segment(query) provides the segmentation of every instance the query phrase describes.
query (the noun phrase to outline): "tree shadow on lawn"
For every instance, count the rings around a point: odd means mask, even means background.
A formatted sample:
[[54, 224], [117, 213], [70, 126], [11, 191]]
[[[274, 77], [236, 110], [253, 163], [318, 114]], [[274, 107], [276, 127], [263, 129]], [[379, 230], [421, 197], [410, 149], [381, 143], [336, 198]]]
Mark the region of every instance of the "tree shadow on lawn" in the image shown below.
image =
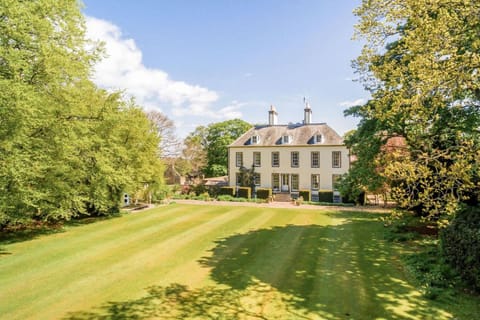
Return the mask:
[[[178, 284], [172, 284], [166, 287], [154, 286], [147, 289], [148, 295], [138, 299], [120, 302], [109, 302], [90, 312], [72, 312], [64, 319], [73, 320], [86, 320], [151, 319], [263, 319], [283, 319], [278, 317], [271, 318], [264, 315], [262, 308], [248, 301], [251, 292], [235, 290], [210, 286], [197, 289], [191, 289], [184, 285]], [[268, 292], [268, 289], [258, 287], [259, 294]]]
[[395, 319], [448, 319], [451, 315], [444, 311], [440, 303], [424, 299], [411, 283], [407, 282], [398, 258], [399, 252], [383, 239], [383, 227], [373, 215], [346, 212], [335, 214], [335, 218], [342, 218], [346, 221], [339, 225], [322, 226], [318, 225], [292, 225], [256, 230], [218, 240], [210, 255], [201, 259], [200, 264], [211, 269], [210, 277], [220, 285], [192, 289], [176, 283], [165, 287], [149, 287], [147, 296], [127, 301], [109, 302], [92, 311], [70, 313], [67, 318], [71, 320], [143, 319], [148, 318], [171, 319], [370, 319], [378, 318]]
[[42, 236], [47, 235], [64, 232], [63, 226], [60, 224], [47, 224], [37, 223], [39, 224], [34, 224], [17, 229], [11, 230], [4, 230], [0, 232], [0, 245], [4, 245], [27, 241], [35, 239]]
[[211, 278], [221, 284], [225, 284], [236, 290], [247, 290], [258, 282], [266, 284], [290, 297], [287, 302], [294, 310], [303, 310], [305, 315], [316, 314], [328, 319], [371, 319], [380, 317], [391, 319], [420, 318], [444, 318], [448, 316], [438, 303], [424, 299], [413, 284], [408, 283], [399, 260], [399, 252], [389, 243], [383, 240], [384, 230], [376, 215], [354, 212], [344, 212], [333, 215], [337, 218], [342, 218], [346, 221], [339, 225], [322, 226], [318, 225], [292, 225], [256, 230], [243, 234], [234, 235], [217, 241], [211, 256], [202, 259], [201, 264], [212, 269]]
[[54, 222], [48, 223], [40, 221], [33, 221], [29, 224], [23, 225], [16, 228], [12, 228], [0, 231], [0, 245], [4, 245], [27, 241], [33, 240], [42, 236], [65, 232], [65, 227], [77, 227], [94, 223], [106, 220], [109, 220], [121, 217], [119, 213], [118, 215], [95, 217], [83, 217], [77, 218], [67, 221]]

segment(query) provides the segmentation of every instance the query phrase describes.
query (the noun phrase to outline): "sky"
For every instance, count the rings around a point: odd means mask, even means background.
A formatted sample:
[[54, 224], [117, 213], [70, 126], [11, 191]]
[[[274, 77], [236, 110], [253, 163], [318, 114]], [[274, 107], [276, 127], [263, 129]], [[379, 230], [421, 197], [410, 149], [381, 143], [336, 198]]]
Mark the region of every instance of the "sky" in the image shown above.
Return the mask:
[[352, 39], [357, 18], [351, 12], [361, 4], [359, 0], [122, 0], [83, 0], [88, 38], [104, 41], [106, 56], [96, 65], [92, 79], [102, 88], [124, 90], [126, 95], [135, 97], [137, 103], [147, 110], [158, 110], [174, 121], [178, 135], [182, 138], [199, 126], [230, 119], [239, 118], [253, 124], [264, 124], [268, 122], [268, 111], [273, 104], [277, 110], [279, 124], [295, 123], [303, 121], [304, 96], [313, 110], [313, 122], [328, 124], [341, 135], [357, 126], [358, 119], [344, 117], [343, 110], [352, 105], [364, 103], [369, 95], [356, 79], [350, 62], [360, 54], [361, 42]]

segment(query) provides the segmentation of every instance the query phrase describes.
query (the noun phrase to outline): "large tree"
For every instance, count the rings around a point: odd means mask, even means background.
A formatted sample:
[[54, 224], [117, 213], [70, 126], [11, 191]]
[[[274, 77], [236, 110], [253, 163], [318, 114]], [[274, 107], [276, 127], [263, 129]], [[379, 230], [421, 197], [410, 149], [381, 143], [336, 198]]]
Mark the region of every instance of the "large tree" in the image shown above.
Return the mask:
[[[437, 219], [442, 216], [454, 213], [461, 202], [475, 202], [479, 192], [480, 126], [480, 2], [475, 0], [442, 1], [438, 0], [365, 0], [355, 12], [360, 19], [356, 29], [358, 37], [363, 37], [366, 42], [361, 55], [353, 63], [365, 87], [371, 94], [371, 99], [367, 104], [349, 109], [345, 113], [362, 118], [358, 129], [346, 141], [360, 160], [352, 169], [352, 173], [365, 178], [365, 173], [379, 176], [390, 185], [394, 197], [401, 206], [412, 209], [428, 217]], [[401, 137], [406, 144], [393, 149], [386, 146], [392, 137]]]
[[122, 192], [136, 189], [155, 179], [159, 166], [157, 154], [158, 141], [156, 133], [144, 113], [131, 103], [124, 101], [118, 93], [108, 93], [99, 89], [88, 79], [92, 64], [99, 58], [95, 51], [87, 51], [82, 15], [77, 0], [39, 0], [25, 1], [3, 0], [0, 6], [0, 226], [31, 218], [42, 219], [67, 219], [76, 214], [104, 214], [116, 209]]
[[200, 143], [206, 153], [206, 165], [203, 170], [207, 177], [227, 175], [228, 155], [228, 146], [249, 129], [252, 125], [240, 119], [234, 119], [211, 124], [206, 127], [202, 126], [197, 127], [196, 130], [189, 135], [188, 139], [193, 142], [194, 141]]

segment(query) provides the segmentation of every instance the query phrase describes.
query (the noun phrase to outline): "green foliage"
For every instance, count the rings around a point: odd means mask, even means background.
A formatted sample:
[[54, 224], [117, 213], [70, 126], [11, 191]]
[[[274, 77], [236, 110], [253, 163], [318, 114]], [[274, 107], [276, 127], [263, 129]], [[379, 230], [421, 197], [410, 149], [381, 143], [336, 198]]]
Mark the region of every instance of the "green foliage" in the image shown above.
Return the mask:
[[[345, 114], [360, 117], [359, 129], [347, 138], [346, 142], [358, 159], [352, 166], [349, 183], [352, 189], [372, 191], [375, 187], [390, 188], [392, 196], [402, 207], [414, 210], [427, 218], [442, 224], [460, 208], [462, 202], [469, 202], [479, 194], [480, 140], [480, 83], [478, 79], [478, 67], [480, 59], [480, 41], [478, 35], [480, 24], [480, 2], [472, 0], [422, 2], [410, 0], [374, 0], [364, 1], [355, 13], [360, 18], [356, 36], [367, 40], [362, 53], [354, 63], [361, 80], [372, 97], [368, 103], [348, 109]], [[401, 143], [392, 145], [392, 139], [401, 139]]]
[[319, 190], [319, 202], [333, 203], [333, 191], [329, 190]]
[[270, 199], [272, 196], [272, 189], [270, 188], [257, 188], [256, 191], [256, 197], [259, 199]]
[[360, 168], [357, 162], [357, 166], [353, 165], [350, 171], [342, 176], [337, 183], [336, 187], [337, 187], [342, 197], [342, 201], [346, 203], [353, 203], [359, 205], [365, 205], [365, 193], [364, 189], [371, 189], [368, 187], [363, 187], [363, 185], [358, 179], [359, 170], [354, 168]]
[[[299, 197], [301, 197], [303, 201], [310, 202], [311, 200], [311, 194], [310, 190], [300, 190], [299, 193]], [[333, 194], [332, 197], [333, 199]]]
[[250, 199], [251, 197], [251, 188], [249, 187], [239, 187], [237, 196], [240, 198]]
[[239, 168], [240, 184], [240, 186], [245, 187], [249, 187], [253, 189], [255, 186], [255, 166], [253, 165], [249, 168], [243, 166]]
[[425, 240], [419, 252], [408, 255], [405, 259], [407, 266], [407, 268], [419, 283], [426, 298], [434, 300], [444, 297], [452, 296], [454, 293], [453, 288], [458, 284], [458, 275], [446, 262], [443, 258], [437, 241], [429, 242]]
[[221, 195], [225, 195], [233, 197], [235, 196], [235, 187], [221, 187], [219, 193]]
[[99, 57], [95, 52], [86, 52], [83, 19], [77, 0], [43, 0], [22, 2], [5, 0], [0, 7], [0, 215], [1, 225], [32, 220], [63, 220], [79, 215], [104, 215], [118, 211], [122, 193], [149, 195], [161, 184], [162, 168], [157, 156], [159, 140], [144, 113], [132, 102], [124, 101], [119, 93], [109, 93], [99, 89], [88, 79], [91, 64]]
[[222, 201], [236, 201], [237, 197], [236, 199], [235, 197], [231, 195], [223, 194], [224, 195], [219, 195], [217, 198], [217, 200]]
[[469, 286], [480, 292], [480, 207], [470, 207], [458, 213], [449, 226], [444, 229], [441, 233], [441, 245], [444, 255], [447, 260], [457, 271]]
[[188, 136], [188, 141], [195, 141], [200, 143], [206, 153], [206, 165], [203, 170], [207, 177], [222, 176], [227, 175], [228, 153], [228, 146], [248, 130], [252, 126], [248, 123], [239, 119], [235, 119], [211, 124], [207, 127], [201, 126], [197, 127], [195, 131]]

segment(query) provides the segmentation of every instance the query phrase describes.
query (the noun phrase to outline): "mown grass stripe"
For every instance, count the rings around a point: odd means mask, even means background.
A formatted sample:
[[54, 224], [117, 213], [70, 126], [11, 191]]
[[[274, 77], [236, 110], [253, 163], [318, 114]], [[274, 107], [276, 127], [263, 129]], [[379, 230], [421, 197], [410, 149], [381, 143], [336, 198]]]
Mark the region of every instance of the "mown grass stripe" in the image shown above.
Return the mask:
[[[8, 245], [8, 248], [14, 259], [0, 259], [0, 267], [5, 268], [15, 268], [15, 264], [21, 265], [29, 260], [49, 260], [75, 253], [72, 248], [82, 247], [84, 242], [94, 243], [116, 237], [119, 231], [125, 232], [128, 230], [135, 232], [142, 228], [158, 221], [174, 218], [181, 211], [183, 216], [189, 213], [182, 212], [182, 208], [162, 207], [153, 210], [131, 214], [94, 223], [95, 224], [79, 225], [74, 227], [66, 226], [64, 231], [54, 234], [49, 237], [44, 237], [30, 241]], [[28, 249], [33, 247], [36, 249], [33, 252]]]
[[[26, 259], [24, 264], [16, 265], [19, 273], [27, 273], [44, 265], [49, 265], [48, 271], [41, 270], [24, 286], [21, 276], [7, 286], [0, 286], [0, 294], [15, 288], [13, 292], [0, 298], [0, 319], [122, 319], [160, 317], [159, 309], [173, 315], [179, 311], [192, 310], [194, 319], [206, 309], [205, 317], [220, 318], [224, 315], [245, 319], [251, 318], [280, 319], [376, 319], [397, 318], [422, 319], [473, 318], [462, 316], [459, 305], [462, 300], [435, 302], [425, 299], [398, 268], [398, 261], [392, 262], [392, 254], [398, 254], [398, 248], [389, 246], [381, 239], [382, 225], [377, 225], [374, 217], [359, 213], [324, 213], [317, 211], [266, 208], [173, 205], [165, 208], [164, 217], [154, 212], [144, 212], [68, 230], [59, 239], [57, 235], [49, 235], [27, 242], [8, 245], [4, 249], [15, 254], [1, 256], [2, 260], [9, 263], [19, 257], [23, 259], [36, 250], [56, 250], [55, 243], [61, 247], [74, 243], [78, 252], [66, 259], [61, 255], [51, 255], [49, 260], [37, 265]], [[188, 285], [190, 289], [181, 293], [177, 301], [172, 301], [164, 287], [176, 283]], [[91, 243], [88, 236], [105, 233], [110, 234]], [[143, 290], [151, 285], [158, 285], [153, 296]], [[241, 304], [239, 309], [229, 308], [239, 300]], [[167, 218], [169, 210], [179, 210]], [[10, 276], [15, 271], [9, 268]], [[182, 318], [189, 318], [186, 312]]]
[[[151, 212], [151, 217], [147, 220], [143, 217], [139, 217], [143, 223], [137, 225], [137, 229], [132, 229], [130, 225], [120, 231], [115, 225], [111, 225], [115, 231], [113, 234], [108, 228], [106, 233], [110, 234], [109, 238], [87, 237], [91, 233], [87, 230], [83, 230], [81, 234], [72, 234], [70, 239], [63, 238], [65, 244], [72, 240], [74, 249], [63, 246], [57, 250], [54, 243], [47, 243], [47, 245], [53, 245], [55, 253], [40, 258], [35, 255], [32, 256], [29, 262], [33, 267], [24, 272], [17, 272], [19, 271], [15, 264], [11, 266], [2, 266], [5, 275], [0, 278], [0, 287], [16, 281], [19, 276], [26, 283], [31, 283], [31, 277], [35, 277], [39, 273], [44, 274], [44, 277], [48, 278], [54, 274], [58, 275], [55, 270], [61, 265], [65, 270], [76, 269], [76, 265], [81, 261], [91, 259], [95, 256], [105, 256], [112, 247], [123, 247], [122, 251], [126, 254], [130, 248], [129, 243], [136, 239], [138, 242], [144, 238], [151, 237], [152, 234], [161, 232], [166, 229], [171, 228], [187, 221], [193, 223], [190, 218], [190, 214], [180, 215], [175, 215], [162, 216], [163, 220], [159, 220], [155, 223], [157, 213]], [[205, 209], [195, 213], [198, 214], [209, 211]], [[0, 299], [3, 297], [0, 292]]]
[[[79, 295], [80, 291], [89, 292], [94, 296], [94, 292], [100, 292], [102, 288], [107, 287], [113, 283], [120, 281], [124, 281], [125, 276], [145, 267], [144, 263], [148, 263], [151, 267], [167, 259], [171, 255], [178, 251], [180, 247], [191, 244], [199, 237], [209, 233], [212, 230], [230, 222], [243, 213], [246, 209], [240, 208], [226, 212], [212, 214], [210, 210], [204, 217], [202, 214], [205, 210], [199, 209], [193, 217], [190, 217], [187, 228], [182, 228], [181, 231], [175, 228], [165, 237], [151, 241], [141, 242], [143, 243], [139, 246], [143, 248], [136, 254], [131, 255], [127, 257], [113, 253], [110, 256], [99, 261], [93, 266], [77, 266], [83, 271], [80, 275], [80, 280], [73, 279], [71, 280], [67, 279], [69, 273], [67, 269], [62, 273], [66, 280], [63, 287], [56, 290], [55, 293], [48, 297], [44, 297], [40, 294], [33, 292], [29, 292], [22, 300], [35, 302], [29, 304], [22, 316], [28, 315], [30, 311], [45, 304], [53, 304], [63, 296]], [[82, 283], [90, 283], [89, 287], [82, 286]]]

